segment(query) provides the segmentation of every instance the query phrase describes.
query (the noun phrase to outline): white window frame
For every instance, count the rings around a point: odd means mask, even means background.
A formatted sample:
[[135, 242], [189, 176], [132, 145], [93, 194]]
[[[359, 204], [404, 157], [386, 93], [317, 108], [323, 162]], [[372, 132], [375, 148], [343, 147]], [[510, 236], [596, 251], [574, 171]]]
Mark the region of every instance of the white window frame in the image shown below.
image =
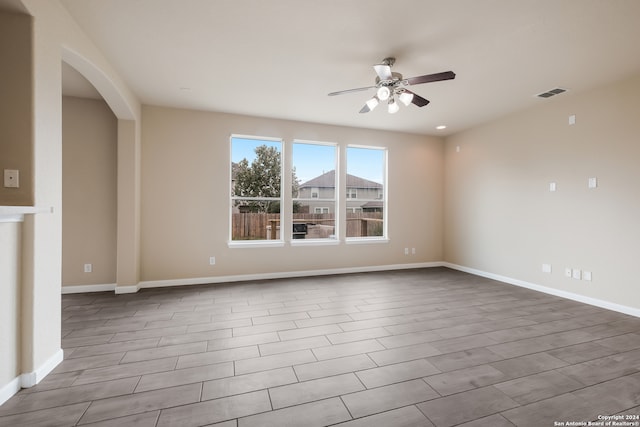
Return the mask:
[[[345, 243], [350, 244], [375, 243], [384, 243], [389, 242], [388, 231], [389, 216], [388, 195], [388, 161], [389, 151], [387, 147], [360, 145], [352, 145], [350, 144], [346, 146], [345, 152], [346, 172], [349, 173], [349, 158], [348, 154], [349, 148], [366, 149], [377, 150], [382, 151], [384, 156], [382, 166], [383, 170], [382, 197], [358, 199], [363, 204], [370, 202], [378, 202], [382, 201], [383, 205], [383, 227], [382, 236], [350, 237], [345, 237]], [[352, 212], [362, 211], [362, 207], [352, 207], [344, 210], [352, 209]], [[350, 188], [345, 188], [345, 199], [348, 201], [353, 199], [346, 197]]]
[[[232, 185], [229, 185], [229, 224], [228, 247], [233, 248], [272, 247], [280, 247], [284, 246], [284, 240], [282, 230], [283, 211], [284, 201], [284, 192], [282, 186], [285, 185], [284, 175], [285, 169], [285, 144], [282, 138], [267, 137], [251, 135], [232, 134], [229, 139], [229, 183], [233, 183], [233, 172], [232, 168], [233, 158], [233, 143], [234, 139], [246, 139], [258, 141], [272, 142], [276, 142], [280, 144], [280, 181], [281, 185], [280, 192], [280, 197], [246, 197], [234, 196]], [[275, 240], [263, 239], [265, 240], [233, 240], [233, 208], [236, 200], [257, 201], [279, 201], [280, 205], [280, 214], [281, 230], [279, 238]]]
[[[340, 153], [340, 148], [338, 144], [333, 142], [309, 140], [294, 139], [291, 144], [292, 157], [291, 160], [291, 169], [295, 167], [293, 156], [294, 146], [297, 144], [303, 144], [324, 146], [328, 146], [334, 148], [335, 184], [335, 188], [333, 198], [319, 198], [320, 190], [318, 187], [318, 197], [314, 197], [304, 198], [294, 197], [289, 207], [292, 211], [293, 202], [301, 202], [318, 203], [318, 201], [323, 201], [332, 202], [334, 206], [335, 217], [333, 238], [311, 239], [291, 239], [289, 243], [293, 246], [331, 245], [336, 245], [340, 243], [338, 238], [339, 234], [339, 227], [341, 215], [341, 210], [339, 206], [338, 196], [340, 183], [339, 165]], [[292, 219], [294, 214], [291, 211]], [[317, 188], [313, 187], [312, 191]]]

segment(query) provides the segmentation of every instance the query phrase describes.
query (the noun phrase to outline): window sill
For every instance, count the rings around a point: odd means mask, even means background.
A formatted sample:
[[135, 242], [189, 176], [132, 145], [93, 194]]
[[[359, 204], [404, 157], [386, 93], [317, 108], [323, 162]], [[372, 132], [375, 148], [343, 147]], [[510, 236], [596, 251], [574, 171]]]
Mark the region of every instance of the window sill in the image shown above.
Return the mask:
[[339, 245], [340, 241], [336, 239], [295, 239], [290, 242], [291, 246], [332, 246]]
[[380, 237], [360, 237], [358, 238], [347, 238], [345, 241], [346, 244], [372, 244], [389, 243], [390, 240], [388, 238]]
[[284, 247], [284, 242], [280, 240], [264, 240], [260, 241], [228, 241], [228, 248], [256, 248], [277, 247]]

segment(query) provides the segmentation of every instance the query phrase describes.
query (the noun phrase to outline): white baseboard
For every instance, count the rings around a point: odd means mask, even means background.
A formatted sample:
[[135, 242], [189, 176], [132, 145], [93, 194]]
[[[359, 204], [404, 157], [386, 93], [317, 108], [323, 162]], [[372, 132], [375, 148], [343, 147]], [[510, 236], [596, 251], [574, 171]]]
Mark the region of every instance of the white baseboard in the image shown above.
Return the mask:
[[138, 285], [117, 286], [115, 288], [115, 293], [117, 294], [121, 294], [134, 293], [138, 292], [141, 287], [139, 283]]
[[479, 270], [446, 262], [444, 262], [440, 265], [453, 269], [514, 285], [556, 296], [595, 306], [637, 317], [640, 317], [640, 309], [619, 304], [569, 292], [540, 285], [524, 281]]
[[0, 388], [0, 406], [8, 400], [20, 390], [21, 386], [21, 381], [20, 377], [17, 377], [5, 385]]
[[6, 402], [22, 388], [29, 388], [34, 386], [37, 384], [57, 366], [63, 361], [64, 354], [62, 349], [59, 349], [46, 361], [34, 371], [22, 374], [0, 388], [0, 405]]
[[27, 373], [23, 373], [20, 377], [20, 384], [22, 388], [29, 388], [35, 386], [59, 364], [63, 361], [64, 355], [63, 351], [64, 350], [60, 349], [39, 367], [35, 370], [31, 372]]
[[[149, 288], [190, 285], [209, 284], [246, 281], [290, 278], [328, 275], [382, 271], [420, 268], [437, 267], [444, 265], [440, 262], [427, 262], [423, 263], [401, 264], [342, 268], [285, 272], [265, 273], [242, 275], [219, 276], [181, 279], [146, 281], [142, 281], [138, 284], [138, 288]], [[123, 293], [119, 291], [121, 287], [119, 285], [116, 289], [116, 293]]]
[[218, 276], [177, 279], [142, 281], [135, 285], [119, 286], [115, 284], [68, 286], [62, 288], [62, 294], [75, 293], [113, 291], [117, 294], [135, 293], [144, 288], [150, 288], [207, 284], [288, 278], [368, 272], [435, 267], [445, 267], [483, 277], [545, 293], [603, 308], [640, 318], [640, 309], [544, 286], [447, 262], [426, 262], [419, 263], [370, 266], [284, 272], [264, 273], [241, 275]]
[[114, 291], [116, 288], [116, 284], [114, 283], [112, 284], [104, 284], [82, 285], [75, 285], [62, 286], [62, 294], [86, 293], [97, 292]]

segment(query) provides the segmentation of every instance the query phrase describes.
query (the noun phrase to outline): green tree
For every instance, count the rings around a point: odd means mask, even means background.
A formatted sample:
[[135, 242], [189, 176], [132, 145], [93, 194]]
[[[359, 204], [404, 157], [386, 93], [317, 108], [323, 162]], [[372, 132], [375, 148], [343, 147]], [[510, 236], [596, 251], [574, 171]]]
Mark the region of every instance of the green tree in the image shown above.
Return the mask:
[[[279, 198], [281, 189], [281, 153], [274, 147], [269, 147], [264, 144], [255, 148], [256, 157], [250, 165], [246, 158], [237, 163], [234, 168], [235, 182], [233, 190], [234, 196], [264, 198]], [[245, 206], [249, 212], [276, 213], [280, 213], [280, 203], [276, 200], [265, 200], [263, 201], [236, 201], [236, 205]], [[293, 181], [292, 191], [294, 195], [297, 194], [299, 183], [294, 170], [292, 175]]]

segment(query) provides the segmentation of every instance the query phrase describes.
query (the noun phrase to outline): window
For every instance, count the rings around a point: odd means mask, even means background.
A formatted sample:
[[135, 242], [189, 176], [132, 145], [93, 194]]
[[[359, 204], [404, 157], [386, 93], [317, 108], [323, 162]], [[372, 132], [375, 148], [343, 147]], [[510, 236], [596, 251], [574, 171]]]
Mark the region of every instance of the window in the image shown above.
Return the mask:
[[282, 141], [277, 139], [240, 136], [231, 136], [231, 220], [230, 241], [249, 241], [282, 240], [279, 230], [282, 199], [281, 185], [282, 181]]
[[386, 238], [386, 176], [387, 150], [382, 148], [372, 148], [349, 146], [347, 150], [346, 200], [347, 223], [346, 238], [353, 239]]
[[335, 240], [337, 235], [336, 230], [336, 161], [337, 150], [335, 144], [299, 141], [294, 141], [292, 145], [292, 180], [294, 184], [293, 207], [293, 224], [306, 224], [306, 234], [293, 232], [292, 239], [312, 239]]

